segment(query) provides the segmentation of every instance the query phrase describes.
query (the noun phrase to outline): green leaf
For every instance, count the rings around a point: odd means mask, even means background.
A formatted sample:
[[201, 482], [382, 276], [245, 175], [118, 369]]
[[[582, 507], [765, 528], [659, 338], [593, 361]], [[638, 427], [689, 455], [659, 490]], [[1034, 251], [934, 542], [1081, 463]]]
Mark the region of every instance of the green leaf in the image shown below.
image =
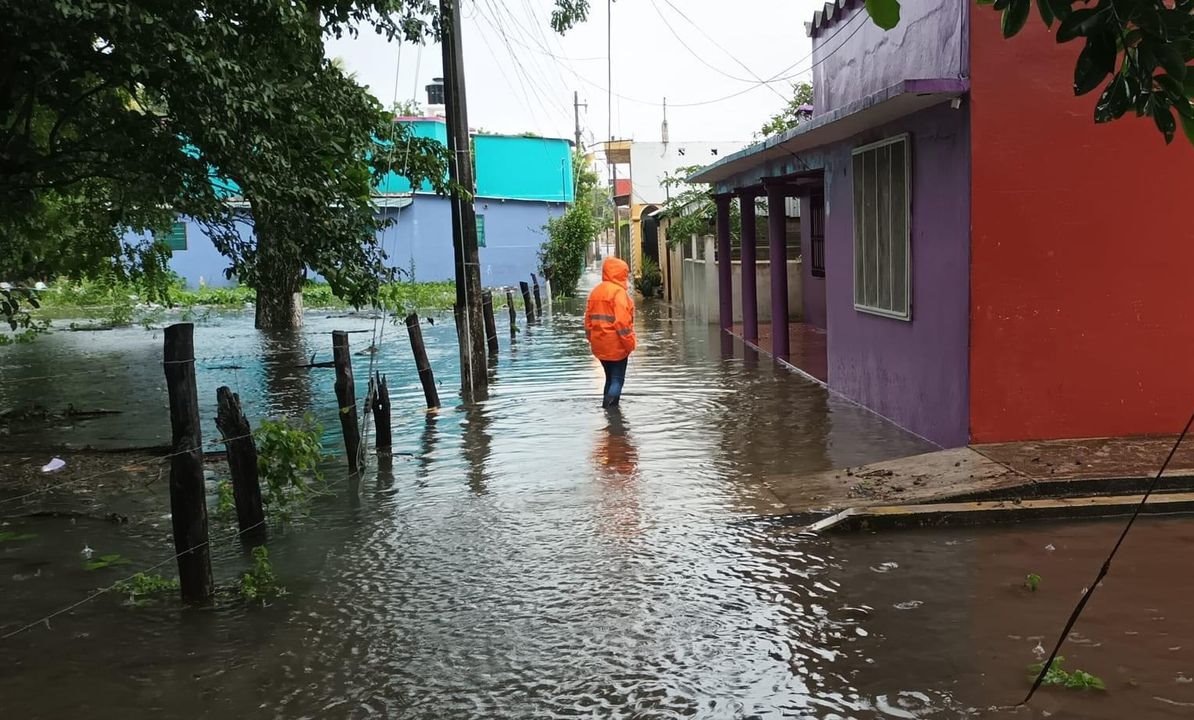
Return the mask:
[[1153, 116], [1156, 126], [1163, 134], [1167, 144], [1172, 142], [1176, 131], [1176, 122], [1173, 116], [1171, 108], [1166, 107], [1154, 107]]
[[1179, 114], [1179, 117], [1183, 131], [1189, 142], [1194, 146], [1194, 118], [1187, 117], [1185, 114]]
[[1156, 54], [1158, 63], [1168, 74], [1178, 80], [1179, 82], [1184, 80], [1187, 71], [1186, 62], [1180, 50], [1174, 44], [1166, 44], [1159, 47]]
[[1074, 92], [1077, 97], [1089, 93], [1103, 83], [1104, 79], [1114, 71], [1117, 54], [1115, 40], [1105, 34], [1100, 34], [1088, 38], [1084, 48], [1078, 57], [1075, 67]]
[[1051, 28], [1055, 20], [1055, 14], [1051, 5], [1051, 0], [1036, 0], [1037, 8], [1042, 20], [1047, 28]]
[[1169, 95], [1171, 101], [1185, 100], [1184, 89], [1183, 84], [1170, 75], [1163, 74], [1154, 77], [1154, 81]]
[[1125, 76], [1121, 74], [1115, 77], [1107, 86], [1096, 104], [1094, 117], [1096, 123], [1104, 123], [1123, 116], [1130, 104], [1130, 99], [1128, 91], [1128, 82]]
[[1002, 17], [1002, 30], [1004, 38], [1010, 38], [1016, 35], [1024, 26], [1030, 13], [1032, 0], [1012, 0], [1004, 11]]
[[1075, 10], [1059, 24], [1056, 38], [1058, 43], [1064, 43], [1079, 37], [1086, 36], [1103, 21], [1102, 10], [1084, 8]]
[[1047, 0], [1053, 14], [1058, 21], [1061, 21], [1068, 17], [1073, 11], [1071, 0]]
[[898, 25], [900, 18], [900, 3], [896, 0], [865, 0], [865, 7], [873, 22], [879, 27], [885, 30], [890, 30]]

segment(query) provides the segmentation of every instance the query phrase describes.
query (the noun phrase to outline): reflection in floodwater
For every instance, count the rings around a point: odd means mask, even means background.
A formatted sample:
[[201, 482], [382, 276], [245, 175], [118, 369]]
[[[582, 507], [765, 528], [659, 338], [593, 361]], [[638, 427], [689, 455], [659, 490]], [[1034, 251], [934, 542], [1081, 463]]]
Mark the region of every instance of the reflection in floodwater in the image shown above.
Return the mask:
[[484, 404], [477, 403], [465, 406], [464, 413], [462, 439], [462, 452], [467, 465], [467, 473], [469, 486], [473, 493], [480, 495], [486, 493], [486, 470], [485, 465], [490, 455], [491, 437], [487, 430], [488, 421]]
[[[757, 517], [771, 507], [765, 480], [924, 451], [924, 443], [740, 347], [724, 358], [717, 330], [671, 318], [644, 302], [620, 414], [599, 410], [602, 373], [585, 344], [580, 313], [564, 304], [510, 345], [507, 315], [499, 314], [502, 351], [490, 399], [468, 406], [459, 404], [455, 333], [449, 322], [425, 326], [425, 339], [445, 407], [428, 413], [404, 336], [386, 338], [374, 360], [390, 382], [395, 460], [392, 476], [367, 471], [361, 485], [380, 489], [344, 498], [345, 464], [337, 457], [325, 470], [338, 492], [316, 500], [309, 516], [270, 534], [270, 558], [290, 594], [267, 607], [227, 602], [211, 611], [185, 612], [168, 602], [132, 608], [110, 593], [0, 644], [0, 693], [5, 717], [320, 718], [695, 718], [940, 719], [998, 715], [982, 709], [1022, 697], [1036, 640], [1056, 631], [1108, 544], [1100, 524], [816, 538]], [[1033, 705], [1057, 718], [1187, 718], [1194, 695], [1188, 604], [1194, 581], [1171, 564], [1194, 547], [1194, 523], [1142, 521], [1065, 652], [1069, 665], [1103, 676], [1110, 691], [1099, 695], [1046, 691]], [[159, 336], [132, 328], [95, 335], [55, 334], [32, 346], [0, 349], [0, 402], [10, 407], [41, 397], [109, 407], [122, 414], [71, 428], [69, 439], [116, 445], [151, 445], [165, 431]], [[129, 572], [171, 559], [163, 483], [148, 484], [147, 513], [119, 526], [103, 520], [103, 493], [83, 517], [37, 515], [42, 506], [0, 507], [0, 530], [29, 538], [0, 544], [0, 632], [80, 600], [124, 575], [125, 569], [83, 570], [79, 553], [84, 546], [129, 559]], [[267, 415], [313, 412], [326, 430], [325, 447], [342, 448], [330, 370], [293, 367], [328, 358], [331, 330], [369, 330], [370, 319], [310, 316], [303, 336], [264, 336], [252, 329], [252, 316], [220, 316], [195, 331], [198, 356], [265, 355], [196, 366], [206, 432], [214, 434], [215, 387], [237, 386], [254, 425]], [[213, 512], [212, 552], [217, 583], [232, 586], [247, 562]], [[7, 377], [30, 377], [39, 363], [80, 370], [99, 362], [117, 384], [68, 380], [50, 389]], [[1043, 577], [1039, 593], [1022, 591], [1027, 572]], [[356, 394], [364, 398], [367, 380], [362, 367]]]
[[599, 504], [600, 522], [606, 533], [621, 539], [633, 538], [641, 534], [639, 497], [638, 453], [620, 408], [606, 410], [607, 424], [598, 432], [592, 455], [593, 463], [597, 470], [600, 490]]

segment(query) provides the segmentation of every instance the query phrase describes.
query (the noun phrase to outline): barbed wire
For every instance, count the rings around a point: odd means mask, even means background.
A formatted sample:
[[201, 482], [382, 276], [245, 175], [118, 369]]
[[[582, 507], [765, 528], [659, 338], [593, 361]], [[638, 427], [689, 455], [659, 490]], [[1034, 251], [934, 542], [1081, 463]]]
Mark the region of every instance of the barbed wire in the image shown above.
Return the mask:
[[[156, 570], [170, 563], [187, 554], [212, 544], [210, 536], [209, 539], [171, 556], [153, 565], [144, 568], [130, 575], [94, 591], [79, 601], [58, 609], [1, 636], [0, 640], [7, 640], [42, 624], [49, 626], [49, 621], [61, 615], [71, 611], [99, 597], [112, 591], [122, 584], [129, 581], [138, 575]], [[266, 524], [267, 520], [262, 520], [253, 525], [238, 531], [225, 538], [219, 538], [220, 541], [235, 539]]]
[[90, 474], [82, 477], [74, 477], [16, 496], [0, 499], [0, 507], [26, 500], [32, 497], [46, 493], [71, 484], [78, 483], [121, 472], [126, 472], [137, 469], [146, 463], [158, 463], [171, 458], [202, 450], [213, 445], [222, 445], [238, 440], [256, 436], [263, 429], [259, 429], [239, 436], [209, 440], [197, 446], [173, 452], [163, 455], [147, 458], [139, 462], [131, 463]]

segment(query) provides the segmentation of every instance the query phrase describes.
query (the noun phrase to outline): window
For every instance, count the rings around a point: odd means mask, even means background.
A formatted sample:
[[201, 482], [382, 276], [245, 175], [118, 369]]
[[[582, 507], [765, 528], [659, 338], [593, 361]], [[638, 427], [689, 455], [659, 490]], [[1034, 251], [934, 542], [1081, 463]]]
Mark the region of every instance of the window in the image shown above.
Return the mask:
[[811, 275], [815, 277], [825, 277], [824, 251], [825, 235], [825, 220], [824, 197], [815, 195], [810, 198], [810, 265]]
[[911, 319], [910, 293], [909, 240], [910, 213], [909, 182], [910, 168], [908, 135], [903, 135], [855, 149], [853, 154], [854, 266], [854, 301], [855, 309], [901, 319]]
[[169, 232], [159, 235], [157, 239], [166, 245], [172, 252], [187, 251], [187, 227], [185, 222], [174, 222]]

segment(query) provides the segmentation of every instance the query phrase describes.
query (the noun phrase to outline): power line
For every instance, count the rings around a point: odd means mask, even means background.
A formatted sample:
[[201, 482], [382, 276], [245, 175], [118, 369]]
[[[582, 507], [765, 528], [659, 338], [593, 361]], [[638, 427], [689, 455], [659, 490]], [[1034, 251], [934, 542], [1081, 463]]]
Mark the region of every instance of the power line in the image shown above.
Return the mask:
[[[764, 81], [755, 73], [748, 68], [746, 68], [754, 77], [754, 79], [744, 78], [728, 73], [721, 68], [705, 59], [703, 55], [692, 48], [681, 36], [664, 14], [656, 1], [651, 0], [652, 6], [664, 24], [675, 38], [691, 55], [708, 68], [727, 78], [740, 82], [750, 83], [761, 82], [765, 84], [770, 81]], [[768, 84], [766, 86], [783, 99], [788, 99]], [[729, 53], [714, 41], [714, 44], [725, 52]], [[731, 54], [734, 60], [742, 66], [741, 62]], [[692, 22], [680, 11], [681, 16]], [[667, 3], [675, 9], [674, 5]]]
[[[813, 53], [808, 54], [769, 78], [755, 83], [750, 87], [722, 96], [706, 100], [687, 102], [669, 102], [669, 107], [697, 107], [715, 104], [738, 97], [769, 83], [792, 79], [809, 72], [823, 63], [838, 52], [866, 24], [864, 22], [856, 25], [851, 33], [830, 51], [808, 67], [795, 72], [789, 72], [794, 68], [812, 57]], [[646, 100], [613, 92], [609, 85], [604, 86], [589, 79], [570, 67], [564, 67], [580, 81], [598, 90], [606, 92], [611, 96], [633, 103], [649, 106], [658, 106], [660, 101]], [[865, 12], [860, 12], [849, 20], [838, 27], [835, 32], [826, 38], [826, 43], [862, 18], [868, 17]]]

